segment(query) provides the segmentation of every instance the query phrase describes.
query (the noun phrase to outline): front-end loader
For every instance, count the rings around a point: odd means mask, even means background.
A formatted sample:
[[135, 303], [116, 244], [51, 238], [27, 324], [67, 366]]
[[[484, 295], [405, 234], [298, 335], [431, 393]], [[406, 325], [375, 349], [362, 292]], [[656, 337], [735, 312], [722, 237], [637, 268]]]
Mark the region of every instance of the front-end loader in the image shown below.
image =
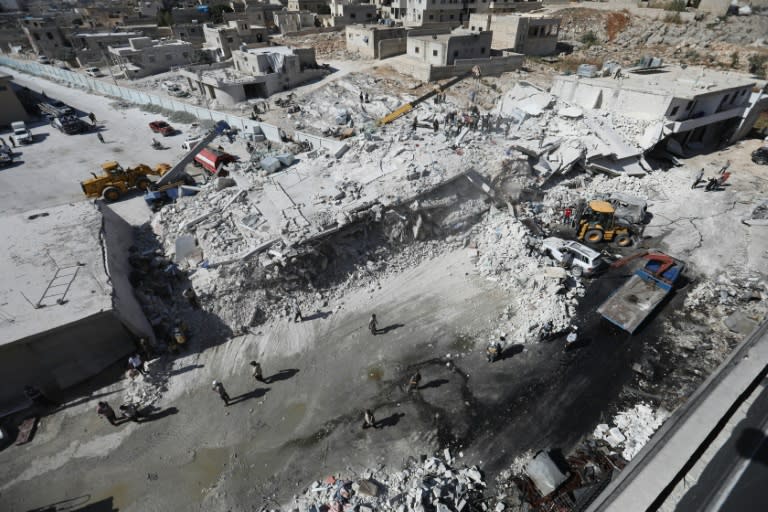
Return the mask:
[[90, 198], [102, 198], [106, 201], [113, 202], [132, 189], [137, 188], [143, 191], [147, 191], [152, 183], [148, 175], [162, 176], [172, 168], [169, 164], [162, 163], [152, 168], [144, 164], [140, 164], [133, 168], [122, 168], [118, 162], [111, 161], [102, 164], [102, 175], [92, 173], [93, 177], [81, 182], [81, 187], [85, 195]]

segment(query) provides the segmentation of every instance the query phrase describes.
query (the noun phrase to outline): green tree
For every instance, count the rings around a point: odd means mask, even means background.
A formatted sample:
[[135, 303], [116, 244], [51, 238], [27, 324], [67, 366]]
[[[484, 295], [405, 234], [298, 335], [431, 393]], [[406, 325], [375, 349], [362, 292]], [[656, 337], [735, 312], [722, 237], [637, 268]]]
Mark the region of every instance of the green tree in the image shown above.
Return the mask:
[[751, 54], [748, 59], [748, 68], [749, 72], [761, 79], [766, 79], [766, 64], [768, 61], [768, 55], [762, 54]]
[[229, 13], [234, 12], [232, 8], [228, 5], [223, 4], [219, 4], [214, 6], [210, 7], [210, 14], [212, 21], [216, 24], [223, 23], [223, 13], [225, 12]]

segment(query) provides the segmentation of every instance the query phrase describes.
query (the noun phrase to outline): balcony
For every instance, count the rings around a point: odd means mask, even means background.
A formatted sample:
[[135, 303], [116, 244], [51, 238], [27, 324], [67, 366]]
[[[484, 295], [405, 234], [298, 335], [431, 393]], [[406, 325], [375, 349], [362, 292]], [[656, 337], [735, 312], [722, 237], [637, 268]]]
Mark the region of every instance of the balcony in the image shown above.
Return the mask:
[[720, 122], [725, 120], [742, 116], [748, 105], [744, 105], [734, 108], [699, 117], [686, 119], [688, 120], [668, 122], [665, 127], [675, 133], [686, 132], [704, 126]]

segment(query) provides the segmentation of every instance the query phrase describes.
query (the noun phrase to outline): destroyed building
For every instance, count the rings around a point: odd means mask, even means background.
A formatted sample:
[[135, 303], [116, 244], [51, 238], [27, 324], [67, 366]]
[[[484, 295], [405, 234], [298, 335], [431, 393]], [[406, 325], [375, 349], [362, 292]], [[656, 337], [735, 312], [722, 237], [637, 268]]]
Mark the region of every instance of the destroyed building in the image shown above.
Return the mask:
[[327, 71], [316, 64], [314, 48], [302, 49], [281, 46], [232, 51], [233, 67], [192, 66], [179, 70], [180, 75], [186, 77], [190, 88], [200, 91], [203, 96], [226, 105], [232, 105], [250, 98], [264, 98], [281, 91], [288, 90], [302, 83], [325, 75]]
[[124, 46], [128, 44], [130, 39], [144, 36], [139, 32], [79, 32], [72, 35], [72, 41], [74, 45], [75, 57], [80, 66], [103, 63], [109, 46]]
[[508, 50], [527, 55], [542, 56], [555, 54], [559, 31], [560, 18], [528, 15], [523, 16], [507, 14], [501, 15], [489, 13], [472, 13], [469, 19], [470, 30], [474, 32], [493, 31], [492, 48], [498, 50]]
[[701, 152], [727, 141], [736, 133], [743, 121], [748, 116], [756, 98], [752, 98], [752, 90], [756, 85], [755, 79], [739, 74], [690, 67], [666, 66], [650, 68], [646, 67], [616, 71], [610, 76], [597, 76], [561, 75], [554, 78], [552, 88], [553, 94], [582, 108], [594, 111], [616, 113], [645, 122], [655, 122], [645, 136], [649, 146], [665, 138], [665, 148], [677, 155]]
[[26, 35], [31, 46], [37, 55], [44, 55], [50, 59], [69, 60], [75, 55], [71, 43], [62, 29], [61, 25], [55, 19], [47, 17], [27, 17], [21, 20], [22, 29]]
[[193, 51], [193, 45], [189, 42], [177, 40], [164, 41], [160, 40], [153, 40], [148, 37], [130, 38], [127, 46], [109, 46], [109, 54], [113, 62], [128, 79], [139, 78], [167, 71], [174, 67], [189, 64]]
[[32, 383], [47, 391], [60, 391], [97, 374], [135, 349], [134, 340], [140, 337], [153, 338], [152, 330], [135, 297], [129, 278], [128, 249], [132, 243], [131, 226], [107, 208], [103, 215], [89, 202], [80, 202], [30, 214], [7, 216], [4, 221], [4, 243], [0, 249], [4, 281], [1, 293], [3, 304], [0, 333], [0, 370], [5, 377], [0, 395], [0, 405], [17, 405], [21, 400], [24, 386]]

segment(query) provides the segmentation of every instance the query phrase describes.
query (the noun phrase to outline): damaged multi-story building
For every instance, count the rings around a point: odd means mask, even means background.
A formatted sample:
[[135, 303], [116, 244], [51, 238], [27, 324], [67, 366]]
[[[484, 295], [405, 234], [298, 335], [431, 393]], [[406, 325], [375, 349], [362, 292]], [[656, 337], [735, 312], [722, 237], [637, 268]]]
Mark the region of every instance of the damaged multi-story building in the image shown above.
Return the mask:
[[645, 136], [650, 142], [663, 140], [667, 150], [679, 156], [710, 150], [730, 141], [758, 103], [763, 104], [764, 93], [752, 93], [757, 81], [744, 75], [699, 68], [671, 66], [660, 66], [615, 71], [611, 76], [597, 76], [561, 75], [554, 78], [551, 92], [563, 99], [586, 109], [612, 111], [644, 121], [655, 121]]
[[469, 20], [469, 27], [472, 32], [493, 31], [492, 48], [498, 50], [507, 50], [528, 55], [541, 56], [550, 55], [556, 52], [560, 23], [560, 18], [530, 15], [497, 14], [489, 13], [471, 13]]
[[209, 51], [214, 54], [217, 60], [229, 59], [232, 55], [232, 51], [240, 48], [244, 45], [259, 45], [268, 43], [269, 32], [267, 28], [263, 26], [251, 26], [247, 20], [232, 20], [223, 25], [204, 25], [203, 29], [205, 40], [203, 49]]
[[61, 25], [56, 19], [47, 17], [26, 17], [21, 20], [22, 29], [26, 35], [33, 50], [37, 55], [45, 56], [50, 59], [55, 59], [67, 61], [74, 59], [74, 50], [70, 41]]
[[193, 56], [194, 49], [192, 44], [186, 41], [172, 40], [167, 41], [159, 40], [153, 40], [148, 37], [130, 38], [127, 46], [109, 47], [109, 54], [113, 62], [128, 79], [139, 78], [167, 71], [173, 67], [189, 64]]

